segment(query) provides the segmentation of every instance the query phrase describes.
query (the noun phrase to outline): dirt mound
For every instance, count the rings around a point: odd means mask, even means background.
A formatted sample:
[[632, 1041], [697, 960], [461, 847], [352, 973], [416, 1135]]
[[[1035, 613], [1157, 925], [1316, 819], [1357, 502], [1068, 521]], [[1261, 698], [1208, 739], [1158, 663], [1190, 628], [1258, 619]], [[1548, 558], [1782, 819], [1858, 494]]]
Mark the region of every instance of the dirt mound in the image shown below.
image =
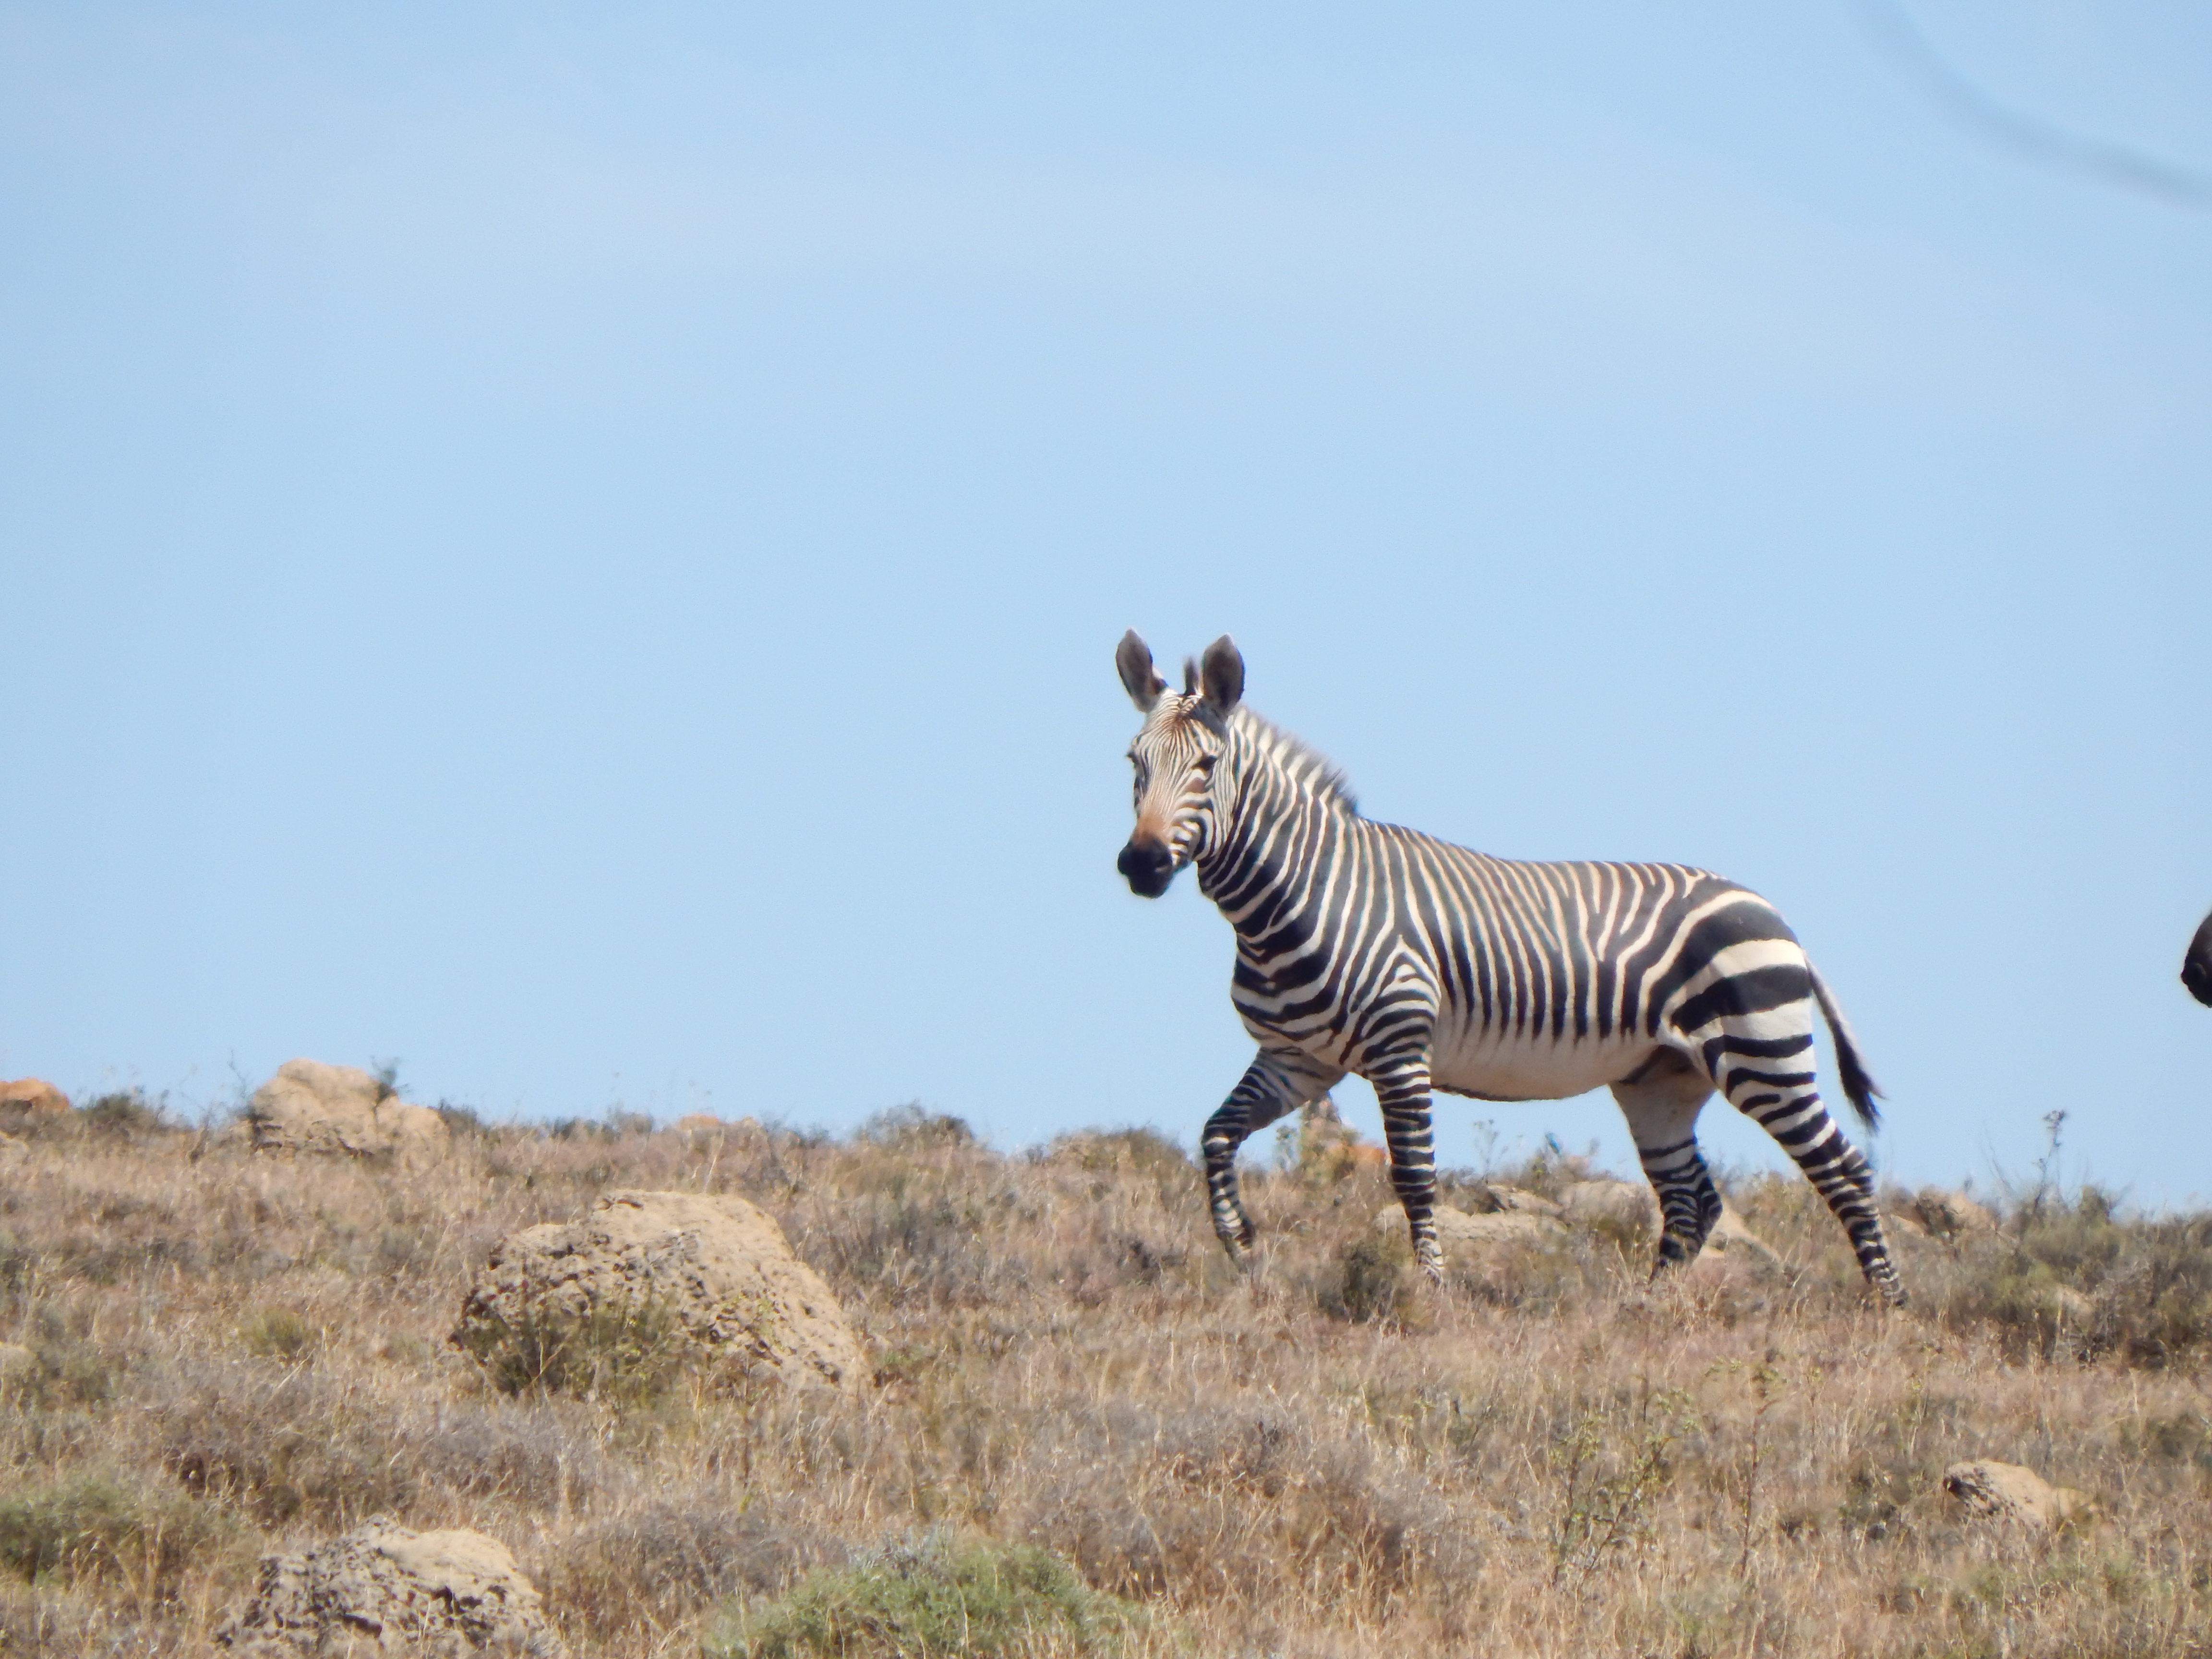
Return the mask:
[[1543, 1216], [1564, 1221], [1566, 1212], [1561, 1206], [1537, 1194], [1510, 1185], [1485, 1181], [1478, 1184], [1473, 1192], [1477, 1213], [1518, 1212]]
[[302, 1553], [263, 1559], [257, 1595], [243, 1612], [218, 1634], [217, 1640], [235, 1651], [268, 1659], [368, 1651], [434, 1656], [445, 1659], [489, 1652], [550, 1659], [563, 1650], [544, 1617], [539, 1596], [502, 1544], [473, 1530], [412, 1532], [378, 1519]]
[[1904, 1223], [1903, 1231], [1944, 1240], [1962, 1241], [1985, 1235], [1993, 1236], [1999, 1232], [1999, 1224], [1994, 1213], [1962, 1192], [1927, 1187], [1892, 1209], [1892, 1214]]
[[[1442, 1206], [1433, 1212], [1439, 1244], [1448, 1255], [1482, 1252], [1513, 1245], [1541, 1246], [1564, 1238], [1567, 1231], [1561, 1222], [1540, 1213], [1505, 1211], [1472, 1214]], [[1401, 1207], [1393, 1205], [1378, 1211], [1372, 1224], [1376, 1232], [1388, 1236], [1402, 1236], [1407, 1224]]]
[[841, 1306], [818, 1275], [795, 1256], [774, 1219], [737, 1196], [630, 1190], [606, 1193], [579, 1224], [541, 1224], [511, 1235], [496, 1247], [470, 1291], [451, 1340], [466, 1351], [485, 1358], [520, 1334], [634, 1316], [647, 1310], [666, 1316], [690, 1343], [757, 1364], [787, 1380], [853, 1389], [868, 1374], [859, 1341]]
[[1968, 1514], [1985, 1518], [2019, 1523], [2034, 1530], [2050, 1530], [2085, 1512], [2090, 1505], [2087, 1495], [2073, 1488], [2054, 1487], [2029, 1468], [1986, 1460], [1955, 1463], [1945, 1471], [1942, 1486]]
[[1657, 1198], [1649, 1186], [1607, 1178], [1573, 1182], [1561, 1190], [1559, 1201], [1568, 1217], [1583, 1226], [1612, 1225], [1632, 1233], [1646, 1234], [1657, 1231], [1659, 1208]]
[[433, 1158], [447, 1151], [451, 1136], [437, 1112], [400, 1101], [364, 1070], [297, 1059], [287, 1062], [252, 1097], [246, 1118], [254, 1151], [363, 1157], [392, 1155], [407, 1162]]
[[70, 1110], [70, 1101], [57, 1086], [33, 1077], [0, 1083], [0, 1130], [20, 1129], [43, 1120], [64, 1115]]

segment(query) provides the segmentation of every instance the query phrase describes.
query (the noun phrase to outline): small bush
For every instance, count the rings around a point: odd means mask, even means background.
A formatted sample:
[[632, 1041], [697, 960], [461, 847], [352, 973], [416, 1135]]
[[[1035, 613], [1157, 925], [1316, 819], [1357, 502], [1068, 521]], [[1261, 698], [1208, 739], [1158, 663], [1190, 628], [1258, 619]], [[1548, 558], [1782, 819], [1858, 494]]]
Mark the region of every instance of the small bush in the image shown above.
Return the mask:
[[25, 1290], [34, 1279], [40, 1263], [38, 1251], [18, 1242], [9, 1232], [0, 1229], [0, 1294], [14, 1297]]
[[1125, 1173], [1185, 1186], [1197, 1170], [1186, 1149], [1154, 1127], [1131, 1127], [1115, 1130], [1089, 1131], [1060, 1135], [1036, 1154], [1042, 1161], [1069, 1164], [1084, 1170], [1099, 1173]]
[[539, 1585], [563, 1617], [604, 1641], [635, 1630], [667, 1627], [730, 1597], [780, 1594], [806, 1571], [846, 1564], [850, 1553], [836, 1537], [816, 1528], [781, 1519], [772, 1504], [741, 1507], [715, 1492], [673, 1496], [593, 1522], [569, 1536], [537, 1567]]
[[1193, 1610], [1224, 1599], [1264, 1607], [1304, 1595], [1382, 1617], [1395, 1605], [1438, 1592], [1480, 1573], [1480, 1553], [1449, 1504], [1419, 1472], [1364, 1444], [1319, 1414], [1217, 1407], [1162, 1413], [1126, 1407], [1037, 1422], [1022, 1430], [1024, 1443], [1048, 1448], [1032, 1476], [1016, 1471], [1001, 1524], [1073, 1561], [1087, 1582], [1120, 1595], [1164, 1599]]
[[296, 1360], [310, 1354], [318, 1345], [319, 1334], [300, 1312], [285, 1307], [254, 1310], [241, 1319], [238, 1330], [239, 1340], [247, 1352], [258, 1357]]
[[847, 1569], [816, 1574], [785, 1599], [754, 1613], [742, 1610], [704, 1644], [710, 1659], [930, 1659], [957, 1655], [979, 1659], [1025, 1659], [1112, 1653], [1132, 1623], [1130, 1608], [1089, 1589], [1066, 1563], [1044, 1550], [1024, 1546], [958, 1545], [933, 1537], [888, 1547]]
[[1388, 1235], [1370, 1231], [1355, 1239], [1339, 1252], [1334, 1273], [1323, 1276], [1316, 1297], [1322, 1311], [1333, 1318], [1359, 1323], [1401, 1320], [1412, 1310], [1415, 1291], [1410, 1245], [1394, 1231]]
[[205, 1559], [230, 1551], [239, 1541], [234, 1523], [217, 1510], [194, 1503], [173, 1490], [150, 1490], [91, 1474], [63, 1483], [20, 1489], [0, 1498], [0, 1567], [32, 1582], [50, 1576], [64, 1578], [122, 1578], [159, 1600], [173, 1595], [184, 1572]]
[[918, 1103], [909, 1103], [873, 1114], [855, 1133], [858, 1139], [874, 1146], [908, 1152], [933, 1148], [969, 1146], [976, 1139], [966, 1121], [951, 1115], [929, 1112]]
[[477, 1109], [441, 1099], [433, 1109], [436, 1112], [454, 1139], [484, 1138], [492, 1132]]
[[492, 1385], [504, 1394], [566, 1393], [592, 1400], [633, 1405], [647, 1404], [665, 1397], [704, 1356], [671, 1308], [649, 1301], [595, 1308], [582, 1316], [531, 1312], [514, 1322], [491, 1321], [456, 1331], [450, 1340], [480, 1365]]
[[523, 1401], [497, 1400], [441, 1407], [430, 1430], [404, 1437], [425, 1486], [437, 1483], [477, 1500], [495, 1498], [543, 1514], [588, 1503], [617, 1480], [593, 1412], [580, 1401], [542, 1400]]
[[294, 1372], [271, 1389], [258, 1367], [204, 1366], [170, 1379], [171, 1395], [155, 1410], [155, 1452], [185, 1492], [235, 1509], [266, 1526], [303, 1518], [340, 1527], [380, 1510], [403, 1510], [416, 1498], [416, 1459], [398, 1428], [349, 1400], [343, 1383], [321, 1382], [313, 1370]]
[[1547, 1458], [1559, 1488], [1559, 1510], [1552, 1532], [1553, 1579], [1584, 1580], [1617, 1553], [1628, 1552], [1650, 1541], [1654, 1503], [1673, 1476], [1675, 1444], [1692, 1425], [1690, 1398], [1679, 1391], [1665, 1391], [1626, 1407], [1624, 1402], [1601, 1402], [1584, 1407], [1555, 1428]]
[[2087, 1186], [2072, 1198], [2041, 1190], [2012, 1212], [2001, 1232], [1971, 1235], [1947, 1249], [1931, 1301], [1953, 1327], [1992, 1328], [2014, 1355], [2090, 1359], [2110, 1354], [2139, 1368], [2160, 1369], [2184, 1363], [2212, 1348], [2212, 1217], [2144, 1220], [2124, 1216], [2108, 1194]]
[[135, 1140], [172, 1128], [161, 1102], [148, 1100], [142, 1089], [132, 1089], [103, 1094], [87, 1104], [76, 1115], [85, 1130], [100, 1136]]
[[91, 1339], [90, 1320], [49, 1304], [39, 1307], [27, 1335], [28, 1360], [20, 1361], [8, 1379], [8, 1396], [27, 1406], [40, 1408], [101, 1406], [111, 1400], [116, 1391], [119, 1369], [115, 1354]]
[[2105, 1272], [2092, 1330], [2099, 1346], [2142, 1366], [2162, 1369], [2198, 1358], [2212, 1345], [2212, 1218], [2197, 1217], [2138, 1224], [2130, 1245]]

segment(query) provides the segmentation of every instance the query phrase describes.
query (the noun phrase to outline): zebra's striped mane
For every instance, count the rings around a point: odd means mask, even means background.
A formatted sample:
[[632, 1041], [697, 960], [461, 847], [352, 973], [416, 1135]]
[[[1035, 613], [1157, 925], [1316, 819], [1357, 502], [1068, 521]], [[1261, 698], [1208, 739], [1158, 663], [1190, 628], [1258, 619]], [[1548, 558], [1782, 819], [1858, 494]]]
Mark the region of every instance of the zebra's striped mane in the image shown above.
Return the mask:
[[1358, 817], [1358, 802], [1344, 771], [1304, 740], [1256, 713], [1249, 704], [1239, 703], [1231, 717], [1267, 763], [1287, 772], [1304, 787], [1349, 817]]

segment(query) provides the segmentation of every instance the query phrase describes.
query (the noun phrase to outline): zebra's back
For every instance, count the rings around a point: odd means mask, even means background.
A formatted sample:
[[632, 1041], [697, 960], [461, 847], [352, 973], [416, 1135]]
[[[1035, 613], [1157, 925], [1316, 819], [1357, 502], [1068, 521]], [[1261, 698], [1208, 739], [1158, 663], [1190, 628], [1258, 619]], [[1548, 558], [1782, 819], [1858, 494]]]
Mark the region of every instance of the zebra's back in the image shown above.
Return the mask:
[[[1336, 882], [1340, 960], [1308, 988], [1329, 989], [1334, 1032], [1346, 1032], [1341, 1013], [1417, 974], [1425, 982], [1436, 1012], [1431, 1055], [1437, 1087], [1490, 1099], [1560, 1098], [1614, 1081], [1632, 1073], [1664, 1036], [1662, 1015], [1687, 1006], [1695, 1024], [1694, 996], [1714, 983], [1733, 984], [1745, 973], [1785, 979], [1765, 988], [1774, 1000], [1801, 1004], [1811, 988], [1801, 950], [1785, 922], [1758, 894], [1705, 870], [1674, 864], [1507, 860], [1401, 827], [1355, 820], [1341, 852], [1348, 866]], [[1374, 926], [1387, 904], [1390, 925]]]

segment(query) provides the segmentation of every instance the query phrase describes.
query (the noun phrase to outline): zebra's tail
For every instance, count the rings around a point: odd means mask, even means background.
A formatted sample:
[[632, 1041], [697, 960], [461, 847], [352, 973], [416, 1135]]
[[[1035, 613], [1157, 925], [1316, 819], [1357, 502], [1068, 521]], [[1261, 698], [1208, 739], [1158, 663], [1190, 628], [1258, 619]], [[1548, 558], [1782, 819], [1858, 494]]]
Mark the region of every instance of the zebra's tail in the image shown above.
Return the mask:
[[1867, 1070], [1850, 1030], [1827, 985], [1808, 961], [1808, 967], [1815, 998], [1830, 1030], [1838, 1061], [1843, 1091], [1869, 1131], [1880, 1128], [1880, 1114], [1875, 1103], [1882, 1094]]

